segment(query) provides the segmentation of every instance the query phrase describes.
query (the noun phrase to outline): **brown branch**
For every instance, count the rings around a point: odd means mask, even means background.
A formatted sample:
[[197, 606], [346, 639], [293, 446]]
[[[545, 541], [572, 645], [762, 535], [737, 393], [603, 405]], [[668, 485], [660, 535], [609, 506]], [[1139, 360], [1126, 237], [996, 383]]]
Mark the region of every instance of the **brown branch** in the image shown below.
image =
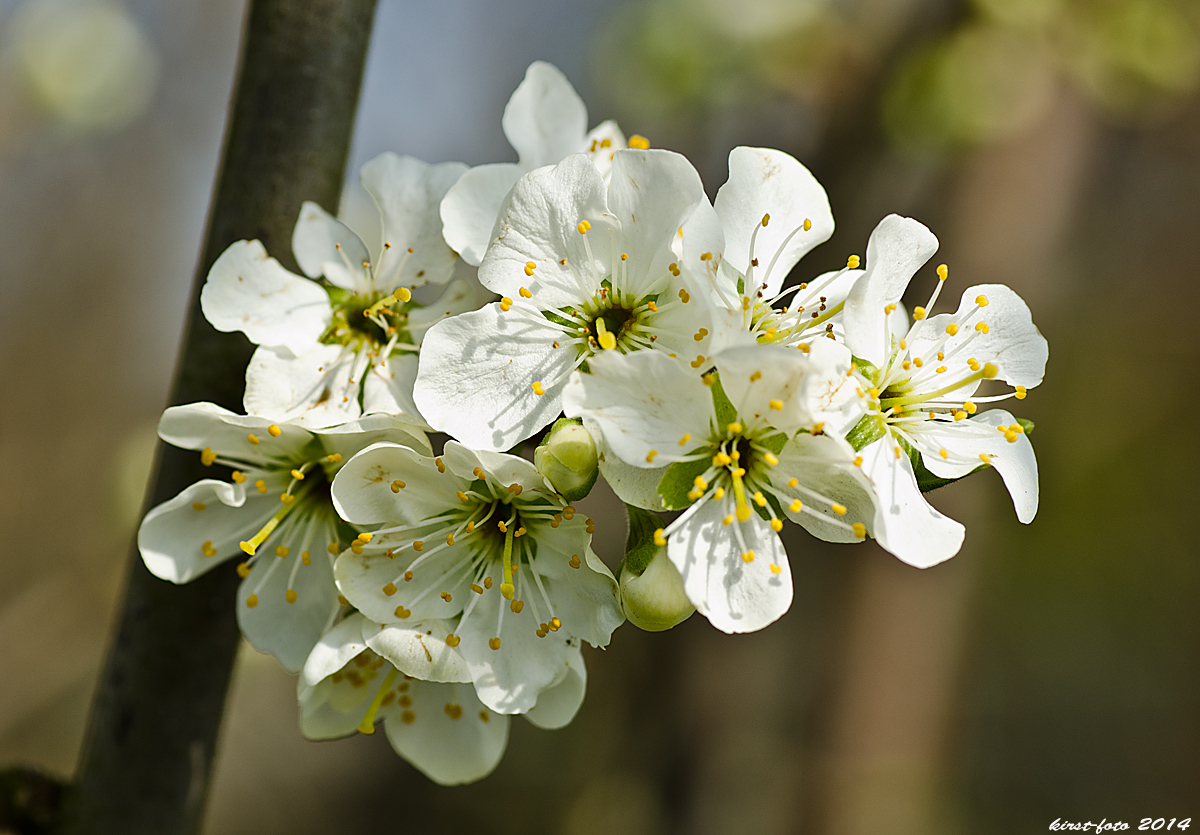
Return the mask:
[[[333, 211], [337, 208], [376, 0], [254, 0], [247, 14], [241, 61], [205, 245], [196, 276], [170, 401], [174, 404], [208, 400], [239, 411], [245, 368], [253, 346], [240, 334], [217, 333], [202, 316], [199, 292], [212, 263], [229, 244], [241, 239], [259, 238], [273, 255], [289, 264], [291, 231], [303, 200], [313, 199]], [[211, 775], [215, 741], [239, 639], [233, 610], [238, 577], [229, 565], [184, 586], [175, 586], [150, 576], [136, 553], [131, 557], [119, 627], [97, 690], [77, 784], [68, 802], [63, 832], [171, 835], [198, 832]], [[161, 445], [147, 506], [165, 501], [204, 475], [197, 455]]]

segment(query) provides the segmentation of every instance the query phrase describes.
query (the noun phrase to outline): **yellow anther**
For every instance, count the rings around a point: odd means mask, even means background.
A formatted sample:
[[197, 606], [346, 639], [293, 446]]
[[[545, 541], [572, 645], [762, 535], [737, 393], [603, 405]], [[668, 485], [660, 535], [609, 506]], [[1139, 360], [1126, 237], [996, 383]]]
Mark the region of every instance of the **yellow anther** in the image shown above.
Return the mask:
[[944, 459], [948, 459], [948, 451], [943, 448], [939, 450], [939, 455]]
[[581, 566], [581, 561], [578, 554], [573, 554], [567, 563], [574, 569], [579, 569]]
[[942, 365], [935, 369], [935, 373], [945, 373], [947, 370], [947, 366]]
[[861, 262], [859, 256], [855, 255], [850, 255], [847, 261], [847, 267], [850, 269], [857, 269], [860, 265]]
[[307, 566], [311, 564], [311, 554], [307, 551], [303, 551], [301, 554], [301, 558], [302, 564]]
[[519, 287], [519, 295], [524, 298], [528, 299], [532, 297], [532, 292], [524, 287]]
[[733, 521], [734, 518], [733, 515], [726, 515], [722, 520], [722, 524], [726, 526], [730, 525]]
[[955, 421], [959, 421], [968, 418], [968, 413], [963, 410], [959, 410], [954, 413], [953, 417]]
[[914, 366], [918, 368], [923, 367], [924, 363], [922, 359], [918, 357], [912, 361]]
[[973, 371], [979, 371], [981, 366], [977, 359], [972, 357], [968, 359], [967, 363], [969, 368]]
[[338, 601], [341, 606], [349, 606], [350, 604], [348, 599], [343, 595], [339, 594], [337, 598]]
[[334, 453], [326, 457], [326, 461], [330, 463], [341, 463], [343, 456], [339, 453]]
[[525, 274], [528, 276], [532, 276], [533, 272], [536, 268], [536, 263], [532, 261], [527, 261], [524, 267]]
[[447, 471], [444, 463], [442, 459], [439, 457], [435, 459], [435, 464], [439, 472], [439, 473], [443, 474]]
[[913, 316], [914, 320], [923, 320], [926, 316], [926, 308], [919, 306], [915, 306], [913, 312]]
[[754, 501], [758, 506], [762, 507], [766, 505], [766, 500], [761, 491], [756, 491], [752, 497]]
[[770, 218], [770, 213], [765, 213], [761, 220], [761, 224], [764, 228], [768, 225]]
[[209, 447], [206, 447], [201, 453], [201, 462], [203, 466], [211, 466], [217, 458], [217, 454]]
[[1018, 433], [1010, 431], [1005, 433], [1005, 438], [1008, 443], [1014, 443], [1017, 441]]
[[484, 590], [479, 584], [473, 583], [468, 587], [473, 591], [478, 594], [483, 595]]
[[201, 547], [202, 554], [206, 557], [212, 557], [216, 555], [217, 551], [211, 541], [205, 541]]
[[522, 600], [511, 600], [509, 607], [513, 613], [518, 614], [523, 610], [524, 604]]
[[942, 264], [938, 266], [936, 271], [938, 276], [941, 281], [945, 281], [948, 276], [948, 268], [946, 264]]
[[405, 303], [411, 301], [411, 292], [408, 288], [400, 287], [394, 291], [394, 297], [399, 301]]
[[742, 307], [743, 311], [748, 311], [751, 305], [751, 299], [747, 296], [742, 297]]
[[982, 376], [986, 379], [993, 379], [999, 374], [999, 367], [994, 363], [989, 362], [982, 367]]
[[285, 594], [285, 598], [288, 603], [291, 604], [295, 603], [298, 598], [297, 592], [291, 589], [288, 589]]
[[651, 312], [657, 312], [658, 310], [656, 303], [657, 302], [651, 301], [647, 303], [647, 309]]
[[628, 143], [628, 148], [643, 150], [649, 149], [650, 145], [649, 141], [646, 137], [636, 134], [629, 138]]
[[841, 516], [846, 514], [847, 510], [846, 506], [839, 504], [831, 504], [831, 508], [835, 514]]
[[855, 523], [851, 525], [853, 534], [858, 538], [863, 539], [867, 536], [866, 526], [862, 523]]
[[691, 438], [690, 433], [685, 433], [680, 439], [678, 443], [679, 446], [685, 446], [689, 442]]
[[[244, 579], [249, 576], [251, 572], [251, 569], [248, 562], [243, 562], [238, 564], [236, 569], [238, 576]], [[243, 547], [247, 543], [242, 543]]]
[[742, 432], [743, 428], [742, 424], [739, 422], [733, 422], [727, 425], [727, 430], [729, 434], [737, 434]]
[[969, 414], [975, 414], [977, 410], [977, 406], [973, 402], [968, 401], [963, 404], [962, 409]]
[[362, 532], [357, 535], [356, 539], [364, 543], [370, 542], [374, 535], [369, 532]]
[[335, 542], [331, 542], [327, 547], [328, 552], [332, 555], [337, 555], [340, 551], [340, 547], [339, 543]]
[[981, 333], [987, 335], [990, 331], [990, 327], [984, 322], [980, 322], [975, 325], [975, 330]]
[[782, 531], [782, 521], [776, 518], [771, 519], [769, 524], [773, 531], [778, 532]]
[[194, 511], [201, 511], [205, 510], [206, 506], [205, 502], [193, 502], [192, 507]]
[[413, 549], [418, 552], [423, 550], [424, 546], [424, 542], [420, 540], [415, 540], [412, 544]]
[[275, 552], [276, 556], [281, 558], [285, 558], [289, 556], [290, 552], [289, 548], [281, 545], [276, 547]]
[[694, 341], [699, 342], [706, 338], [709, 332], [707, 328], [702, 327], [701, 326], [693, 337]]
[[280, 499], [283, 504], [288, 505], [292, 504], [295, 500], [295, 496], [286, 492], [280, 495]]
[[686, 290], [682, 288], [678, 292], [678, 296], [683, 303], [688, 303], [690, 300], [690, 296]]
[[273, 437], [278, 437], [282, 434], [282, 430], [277, 424], [273, 424], [268, 427], [268, 433]]
[[954, 323], [950, 323], [945, 330], [946, 333], [952, 336], [956, 335], [958, 333], [959, 329], [958, 325]]
[[586, 220], [581, 220], [577, 225], [577, 230], [579, 234], [584, 235], [590, 230], [591, 226], [590, 222]]
[[292, 469], [290, 474], [294, 479], [298, 480], [302, 480], [305, 478], [305, 474], [298, 469]]
[[488, 644], [490, 649], [494, 651], [498, 651], [501, 646], [501, 639], [498, 637], [494, 637], [489, 639]]
[[742, 553], [742, 558], [744, 562], [748, 563], [752, 562], [755, 558], [755, 554], [753, 550], [748, 550]]
[[541, 396], [545, 394], [545, 390], [541, 381], [534, 381], [531, 387], [535, 395]]
[[503, 311], [507, 312], [511, 307], [513, 303], [512, 299], [508, 297], [502, 297], [500, 301], [500, 306]]
[[863, 462], [863, 458], [861, 455], [857, 455], [853, 461], [853, 465], [862, 467]]
[[1018, 399], [1025, 399], [1027, 395], [1027, 391], [1025, 387], [1021, 386], [1016, 386], [1014, 396]]
[[626, 253], [622, 253], [620, 257], [621, 262], [622, 261], [627, 261], [628, 259], [628, 254]]
[[651, 449], [646, 455], [645, 459], [647, 463], [652, 463], [657, 455], [657, 450]]
[[391, 483], [390, 488], [393, 493], [399, 493], [401, 490], [406, 488], [406, 483], [401, 480], [395, 480]]
[[902, 362], [902, 366], [903, 370], [910, 370], [912, 366], [911, 361], [907, 360]]
[[880, 395], [879, 389], [873, 386], [868, 391], [868, 393], [872, 399], [878, 399]]
[[397, 592], [397, 588], [394, 583], [390, 582], [382, 587], [382, 592], [387, 596], [392, 596]]
[[774, 466], [779, 463], [779, 459], [772, 453], [768, 451], [764, 455], [764, 459], [770, 466]]
[[257, 445], [260, 443], [260, 439], [255, 435], [251, 433], [247, 437], [248, 442], [252, 445]]
[[469, 521], [466, 526], [465, 532], [470, 533], [474, 532], [475, 528], [475, 521]]
[[231, 475], [231, 479], [234, 483], [238, 484], [242, 484], [246, 482], [247, 478], [244, 473], [238, 471], [234, 471]]
[[452, 602], [452, 593], [443, 591], [445, 592], [440, 593], [440, 597], [446, 602], [448, 603]]
[[793, 477], [789, 479], [787, 483], [789, 488], [794, 489], [798, 486], [798, 479]]
[[895, 311], [897, 308], [896, 304], [889, 304], [884, 307], [884, 311], [885, 315], [887, 315]]
[[712, 260], [713, 256], [711, 252], [705, 252], [700, 255], [700, 260], [704, 261], [708, 261]]
[[258, 604], [258, 598], [257, 594], [251, 594], [246, 600], [246, 604], [248, 608], [255, 608]]
[[[398, 618], [404, 619], [411, 615], [411, 611], [402, 605], [398, 605], [394, 611], [394, 615]], [[447, 643], [449, 643], [449, 639], [447, 639]]]

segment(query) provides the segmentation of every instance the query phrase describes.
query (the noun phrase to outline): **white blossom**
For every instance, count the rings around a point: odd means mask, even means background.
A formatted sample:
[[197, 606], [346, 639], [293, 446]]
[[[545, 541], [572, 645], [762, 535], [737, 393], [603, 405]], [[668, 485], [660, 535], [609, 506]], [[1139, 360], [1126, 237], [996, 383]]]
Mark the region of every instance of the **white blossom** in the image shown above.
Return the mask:
[[[1038, 331], [1024, 302], [1005, 285], [976, 285], [966, 289], [956, 313], [929, 316], [948, 274], [945, 264], [938, 267], [938, 282], [927, 304], [913, 308], [913, 322], [897, 328], [896, 307], [912, 276], [937, 251], [936, 237], [917, 221], [892, 215], [884, 219], [870, 237], [865, 270], [851, 290], [845, 306], [845, 339], [857, 360], [857, 373], [867, 396], [868, 413], [850, 435], [880, 500], [874, 535], [882, 545], [907, 563], [923, 568], [951, 558], [963, 544], [964, 528], [929, 505], [922, 494], [916, 466], [941, 479], [956, 479], [987, 465], [997, 469], [1011, 494], [1020, 522], [1032, 521], [1038, 504], [1037, 468], [1033, 450], [1020, 423], [1006, 410], [977, 413], [979, 404], [1024, 397], [1027, 390], [1041, 383], [1049, 346]], [[1003, 381], [1014, 388], [1006, 392], [980, 393], [988, 380]]]
[[145, 564], [157, 577], [177, 583], [187, 582], [235, 556], [245, 560], [237, 567], [243, 579], [239, 593], [238, 620], [243, 633], [257, 649], [274, 654], [285, 668], [296, 672], [340, 605], [331, 565], [340, 545], [354, 535], [339, 520], [330, 498], [330, 482], [346, 458], [378, 440], [398, 441], [428, 451], [428, 441], [420, 430], [393, 417], [377, 415], [316, 432], [288, 423], [276, 424], [267, 418], [240, 416], [207, 402], [166, 409], [158, 429], [162, 439], [176, 446], [200, 451], [202, 464], [230, 470], [228, 479], [202, 479], [148, 513], [139, 529], [138, 544]]
[[372, 527], [334, 565], [338, 585], [351, 604], [373, 621], [389, 626], [433, 619], [456, 622], [447, 642], [462, 653], [481, 701], [499, 713], [523, 713], [532, 708], [543, 691], [561, 682], [582, 640], [603, 647], [622, 618], [615, 578], [589, 548], [594, 521], [577, 517], [573, 507], [560, 498], [529, 461], [510, 455], [472, 451], [451, 440], [442, 456], [431, 458], [395, 444], [375, 444], [345, 464], [334, 483], [333, 496], [340, 515], [357, 525]]
[[429, 283], [444, 284], [450, 279], [457, 258], [443, 240], [438, 208], [441, 198], [465, 168], [461, 163], [428, 164], [412, 158], [386, 154], [369, 161], [360, 172], [363, 186], [375, 201], [382, 219], [382, 250], [373, 256], [359, 236], [315, 203], [304, 202], [293, 236], [293, 254], [307, 278], [289, 272], [267, 253], [259, 241], [240, 241], [230, 246], [214, 263], [200, 298], [205, 315], [218, 331], [242, 330], [258, 347], [247, 370], [245, 408], [248, 413], [319, 428], [373, 413], [399, 414], [420, 421], [411, 393], [417, 365], [416, 353], [424, 333], [437, 319], [474, 308], [473, 295], [467, 282], [454, 282], [440, 299], [426, 308], [412, 301], [410, 288]]
[[427, 333], [414, 392], [417, 405], [430, 423], [479, 449], [505, 450], [550, 423], [561, 412], [561, 393], [572, 371], [585, 365], [598, 352], [656, 349], [700, 369], [709, 351], [712, 306], [707, 295], [688, 292], [672, 247], [682, 223], [705, 198], [698, 174], [682, 156], [663, 150], [617, 151], [608, 187], [588, 156], [578, 154], [524, 176], [509, 194], [479, 272], [480, 282], [503, 297], [500, 302], [440, 322]]

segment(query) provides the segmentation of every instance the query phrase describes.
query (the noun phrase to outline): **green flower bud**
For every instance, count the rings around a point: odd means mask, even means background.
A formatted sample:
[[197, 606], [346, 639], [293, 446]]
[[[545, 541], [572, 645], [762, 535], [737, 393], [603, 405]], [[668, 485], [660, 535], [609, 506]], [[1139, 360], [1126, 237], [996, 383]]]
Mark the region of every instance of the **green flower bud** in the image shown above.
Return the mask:
[[619, 584], [623, 606], [627, 619], [636, 626], [647, 631], [665, 631], [685, 620], [696, 610], [684, 592], [682, 578], [667, 556], [666, 547], [655, 544], [656, 536], [662, 529], [661, 521], [655, 515], [631, 506], [627, 506], [630, 523], [626, 557], [619, 568]]
[[534, 454], [534, 462], [537, 469], [563, 497], [570, 501], [577, 501], [588, 495], [598, 478], [598, 458], [596, 445], [591, 435], [578, 420], [562, 418], [555, 422]]

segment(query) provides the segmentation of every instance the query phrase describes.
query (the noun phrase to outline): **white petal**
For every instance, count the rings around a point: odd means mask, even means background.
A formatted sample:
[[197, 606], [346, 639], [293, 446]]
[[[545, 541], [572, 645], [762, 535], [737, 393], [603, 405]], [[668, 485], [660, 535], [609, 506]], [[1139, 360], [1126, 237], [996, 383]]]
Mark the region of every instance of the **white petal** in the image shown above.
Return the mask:
[[[248, 497], [243, 486], [215, 480], [206, 479], [191, 485], [174, 498], [157, 506], [148, 512], [138, 531], [138, 546], [147, 568], [157, 577], [176, 583], [188, 582], [228, 559], [243, 554], [238, 543], [252, 538], [281, 506], [277, 494], [262, 497], [254, 490]], [[205, 544], [214, 552], [212, 557], [205, 556]], [[282, 487], [282, 480], [277, 477], [273, 486]]]
[[445, 640], [451, 631], [452, 621], [431, 620], [409, 626], [399, 625], [383, 625], [366, 622], [363, 632], [368, 646], [407, 675], [426, 681], [470, 683], [471, 678], [466, 664], [457, 650], [450, 647]]
[[475, 285], [465, 280], [456, 280], [448, 285], [444, 293], [435, 301], [426, 306], [410, 309], [408, 316], [408, 331], [413, 344], [419, 345], [430, 327], [445, 318], [479, 309], [475, 297]]
[[657, 492], [657, 487], [666, 471], [666, 467], [649, 469], [628, 464], [608, 448], [599, 425], [588, 417], [584, 417], [584, 425], [596, 440], [600, 473], [620, 500], [628, 504], [651, 510], [663, 510], [662, 496]]
[[[301, 452], [312, 440], [313, 434], [301, 427], [289, 424], [279, 425], [280, 435], [274, 436], [267, 430], [273, 421], [265, 416], [239, 415], [210, 403], [194, 403], [168, 408], [160, 418], [158, 433], [163, 440], [181, 448], [199, 450], [210, 448], [223, 457], [246, 462], [256, 467], [276, 468], [297, 460]], [[252, 433], [260, 443], [256, 444], [249, 440]]]
[[[683, 578], [685, 592], [696, 607], [717, 629], [730, 634], [756, 631], [777, 620], [790, 606], [793, 594], [792, 579], [786, 554], [778, 535], [755, 513], [746, 522], [723, 525], [723, 517], [732, 512], [732, 500], [728, 509], [721, 502], [710, 500], [668, 538], [668, 556]], [[751, 562], [744, 561], [742, 543], [755, 554]], [[737, 541], [735, 530], [741, 531], [742, 542]], [[779, 567], [778, 573], [771, 570], [772, 564]]]
[[917, 221], [890, 214], [880, 222], [872, 234], [867, 247], [865, 269], [852, 288], [846, 301], [843, 316], [847, 345], [855, 355], [881, 367], [891, 349], [884, 307], [899, 301], [913, 275], [937, 250], [938, 242], [931, 232]]
[[298, 353], [315, 342], [331, 323], [332, 311], [327, 293], [320, 285], [287, 271], [274, 259], [269, 257], [261, 243], [255, 240], [234, 242], [216, 261], [210, 271], [201, 294], [201, 306], [206, 317], [217, 330], [226, 332], [240, 330], [255, 344], [284, 346]]
[[[599, 290], [601, 280], [611, 272], [610, 234], [620, 234], [615, 219], [607, 211], [606, 189], [598, 171], [585, 154], [573, 154], [554, 166], [534, 170], [519, 179], [501, 207], [489, 246], [479, 266], [478, 280], [489, 290], [517, 300], [521, 286], [532, 292], [532, 303], [543, 311], [579, 304]], [[592, 226], [586, 237], [579, 232], [578, 225], [586, 219]], [[533, 262], [532, 275], [525, 274], [528, 263]], [[588, 257], [588, 245], [592, 247], [592, 258]]]
[[825, 433], [843, 436], [855, 425], [865, 412], [867, 401], [855, 379], [848, 373], [852, 362], [849, 350], [841, 343], [825, 338], [816, 338], [810, 344], [806, 356], [813, 366], [808, 385], [805, 390], [808, 407], [814, 421], [824, 424]]
[[299, 356], [284, 348], [261, 347], [256, 350], [247, 369], [244, 407], [248, 413], [311, 428], [327, 427], [355, 419], [362, 413], [359, 398], [361, 378], [351, 376], [355, 369], [356, 357], [354, 352], [342, 346], [316, 344]]
[[577, 713], [586, 693], [587, 674], [581, 652], [577, 649], [568, 659], [569, 671], [562, 681], [541, 693], [535, 706], [525, 716], [530, 723], [540, 728], [551, 730], [562, 728], [569, 724]]
[[626, 138], [615, 121], [611, 120], [606, 120], [591, 130], [586, 137], [582, 148], [578, 149], [588, 153], [597, 169], [606, 180], [610, 176], [613, 158], [616, 151], [627, 148]]
[[630, 258], [623, 263], [627, 276], [620, 287], [638, 297], [650, 289], [652, 284], [668, 272], [668, 265], [676, 260], [672, 245], [681, 226], [706, 199], [699, 175], [684, 156], [669, 151], [656, 149], [640, 150], [628, 149], [615, 154], [608, 192], [608, 210], [619, 220], [621, 229], [617, 244]]
[[[470, 668], [477, 693], [484, 704], [500, 713], [525, 713], [535, 705], [541, 692], [562, 680], [568, 674], [570, 657], [578, 648], [578, 640], [568, 635], [566, 629], [549, 633], [544, 639], [536, 636], [539, 626], [532, 597], [520, 613], [513, 613], [497, 586], [486, 590], [460, 628], [460, 649]], [[488, 642], [495, 637], [501, 638], [500, 650], [492, 650]], [[498, 633], [501, 606], [504, 610], [502, 625]]]
[[[834, 223], [826, 192], [809, 171], [793, 157], [781, 151], [764, 148], [737, 147], [729, 154], [729, 179], [719, 190], [714, 206], [723, 224], [726, 245], [724, 251], [725, 260], [744, 275], [748, 273], [751, 257], [757, 258], [759, 266], [753, 273], [756, 284], [767, 284], [765, 295], [769, 297], [776, 295], [789, 271], [803, 255], [832, 235]], [[771, 215], [767, 226], [761, 226], [765, 214]], [[750, 243], [757, 227], [752, 257]], [[807, 219], [812, 227], [804, 232], [803, 225]], [[768, 276], [767, 270], [773, 260], [777, 261]]]
[[[874, 491], [868, 478], [853, 462], [856, 453], [839, 436], [800, 434], [787, 444], [779, 455], [780, 462], [771, 472], [773, 484], [783, 495], [803, 502], [800, 512], [790, 511], [790, 501], [784, 501], [784, 509], [789, 518], [822, 540], [834, 542], [854, 542], [862, 540], [854, 535], [851, 526], [856, 523], [864, 523], [868, 533], [873, 533], [876, 504]], [[846, 514], [838, 514], [831, 507], [836, 502], [846, 508]], [[795, 488], [788, 486], [793, 478], [798, 482]], [[815, 492], [829, 501], [823, 501], [815, 497]]]
[[743, 425], [749, 429], [756, 429], [764, 425], [773, 427], [791, 435], [803, 427], [810, 428], [815, 423], [807, 394], [816, 370], [806, 357], [796, 349], [773, 345], [757, 345], [750, 347], [732, 348], [724, 351], [715, 358], [722, 386]]
[[878, 502], [873, 528], [875, 538], [883, 547], [903, 561], [918, 568], [926, 568], [949, 559], [959, 551], [965, 535], [965, 529], [961, 524], [943, 515], [931, 506], [920, 492], [908, 456], [901, 451], [896, 454], [898, 448], [890, 434], [859, 451], [864, 459], [862, 468], [871, 480]]
[[457, 252], [464, 261], [478, 267], [484, 255], [504, 199], [525, 170], [520, 165], [509, 163], [496, 163], [472, 167], [450, 188], [440, 206], [444, 237], [448, 245]]
[[365, 619], [360, 613], [354, 613], [339, 622], [327, 631], [313, 647], [304, 665], [302, 672], [302, 681], [311, 686], [338, 671], [354, 657], [368, 647], [362, 636]]
[[[460, 544], [442, 550], [414, 567], [422, 555], [408, 547], [391, 558], [379, 549], [356, 554], [351, 550], [344, 551], [334, 564], [334, 574], [338, 587], [351, 604], [376, 623], [407, 625], [418, 622], [451, 618], [459, 614], [471, 594], [464, 571], [473, 552], [470, 545]], [[412, 571], [412, 581], [404, 581], [407, 571]], [[429, 548], [445, 544], [430, 540]], [[444, 592], [451, 596], [449, 602], [440, 596]]]
[[[953, 321], [958, 327], [958, 332], [947, 339], [942, 349], [949, 359], [953, 352], [960, 365], [970, 356], [982, 363], [993, 362], [1000, 368], [998, 378], [1010, 384], [1033, 388], [1042, 381], [1048, 356], [1048, 343], [1033, 323], [1029, 308], [1016, 293], [1003, 284], [973, 285], [964, 291], [958, 310], [953, 315], [945, 314], [932, 317], [919, 327], [918, 335], [912, 339], [914, 356], [945, 334], [947, 326]], [[975, 327], [980, 322], [987, 323], [988, 333], [976, 332]], [[989, 304], [982, 307], [977, 306], [979, 296], [984, 296]], [[959, 345], [964, 345], [962, 351], [955, 353]]]
[[308, 277], [316, 279], [323, 275], [332, 283], [345, 289], [361, 292], [369, 289], [367, 268], [363, 264], [371, 262], [368, 248], [354, 232], [314, 202], [306, 201], [302, 205], [300, 215], [293, 232], [292, 247], [297, 263]]
[[[986, 455], [990, 464], [999, 472], [1012, 498], [1018, 518], [1022, 523], [1031, 523], [1037, 511], [1039, 494], [1037, 464], [1032, 445], [1025, 433], [1016, 433], [1016, 441], [1008, 442], [1005, 434], [996, 430], [1000, 426], [1009, 426], [1018, 423], [1011, 413], [1003, 410], [989, 410], [970, 419], [958, 422], [928, 421], [911, 431], [911, 438], [922, 454], [925, 465], [933, 474], [945, 478], [957, 478], [965, 475], [983, 464], [981, 456]], [[947, 452], [946, 459], [941, 456], [942, 450]]]
[[[534, 562], [534, 569], [543, 579], [546, 593], [553, 607], [553, 613], [538, 612], [542, 619], [557, 615], [563, 625], [562, 632], [582, 639], [595, 646], [607, 646], [612, 633], [624, 620], [617, 583], [608, 569], [589, 548], [589, 540], [578, 520], [563, 522], [557, 530], [540, 525], [536, 532], [538, 554]], [[518, 591], [536, 600], [535, 608], [544, 606], [540, 593], [526, 578]], [[578, 559], [581, 568], [571, 568], [571, 559]]]
[[[334, 479], [331, 491], [334, 505], [340, 516], [355, 525], [367, 526], [385, 523], [414, 526], [446, 510], [445, 494], [462, 488], [463, 481], [450, 473], [439, 473], [434, 460], [407, 447], [393, 443], [378, 443], [367, 448], [344, 463]], [[406, 485], [397, 492], [391, 490], [397, 480]]]
[[447, 192], [468, 168], [461, 163], [449, 162], [431, 165], [411, 157], [385, 153], [367, 162], [360, 171], [360, 179], [364, 188], [374, 200], [382, 216], [384, 242], [388, 245], [378, 260], [375, 276], [375, 290], [387, 293], [400, 286], [418, 286], [428, 283], [443, 284], [451, 278], [457, 256], [444, 240], [439, 206]]
[[[339, 608], [338, 591], [334, 583], [328, 544], [337, 538], [338, 523], [327, 504], [310, 522], [296, 517], [308, 508], [297, 507], [261, 546], [249, 576], [241, 583], [238, 596], [237, 617], [240, 630], [254, 648], [275, 656], [284, 668], [293, 673], [300, 671], [314, 646], [328, 627]], [[277, 546], [288, 547], [288, 557], [277, 556]], [[288, 603], [286, 593], [290, 587], [296, 594], [295, 602]], [[252, 608], [245, 603], [251, 594], [256, 595], [256, 605]], [[309, 554], [309, 563], [304, 565], [303, 556]]]
[[476, 697], [470, 685], [412, 681], [409, 693], [413, 704], [407, 708], [393, 707], [387, 715], [384, 725], [389, 742], [398, 753], [433, 781], [443, 785], [458, 785], [479, 780], [491, 773], [502, 757], [507, 744], [510, 718], [490, 712]]
[[[517, 309], [504, 313], [496, 303], [479, 310], [449, 318], [431, 328], [423, 341], [414, 393], [415, 404], [431, 426], [455, 436], [474, 449], [506, 450], [550, 423], [561, 412], [561, 392], [566, 374], [576, 357], [573, 345], [566, 342], [561, 331], [537, 315], [519, 315]], [[543, 382], [545, 395], [537, 396], [531, 384]]]
[[432, 450], [428, 438], [420, 428], [400, 418], [389, 415], [369, 415], [344, 424], [315, 431], [327, 453], [337, 453], [347, 460], [369, 446], [382, 442], [392, 442], [406, 446], [425, 455], [432, 455]]
[[522, 165], [528, 169], [555, 164], [568, 155], [582, 151], [587, 127], [586, 107], [562, 72], [547, 62], [535, 61], [528, 68], [524, 79], [512, 95], [505, 109], [502, 121], [503, 130], [511, 145], [517, 152]]
[[355, 733], [375, 692], [371, 687], [353, 688], [345, 683], [335, 684], [327, 678], [314, 685], [307, 685], [302, 677], [298, 682], [298, 699], [300, 710], [299, 724], [302, 735], [309, 740], [324, 740], [346, 737]]
[[685, 453], [708, 438], [710, 427], [715, 421], [710, 390], [697, 376], [684, 373], [680, 363], [657, 351], [644, 350], [629, 354], [606, 353], [591, 359], [591, 374], [573, 374], [563, 398], [566, 415], [573, 417], [582, 416], [599, 425], [609, 449], [627, 463], [635, 466], [659, 468], [666, 462], [683, 459]]
[[380, 363], [373, 363], [365, 375], [363, 390], [363, 414], [379, 413], [400, 416], [418, 425], [427, 425], [413, 399], [413, 393], [418, 367], [418, 356], [412, 353], [395, 354]]
[[516, 483], [525, 491], [541, 493], [549, 497], [554, 495], [553, 489], [532, 462], [515, 455], [497, 452], [473, 450], [451, 439], [445, 444], [443, 458], [448, 470], [467, 482], [476, 480], [475, 469], [482, 468], [490, 482], [497, 487], [504, 488]]

